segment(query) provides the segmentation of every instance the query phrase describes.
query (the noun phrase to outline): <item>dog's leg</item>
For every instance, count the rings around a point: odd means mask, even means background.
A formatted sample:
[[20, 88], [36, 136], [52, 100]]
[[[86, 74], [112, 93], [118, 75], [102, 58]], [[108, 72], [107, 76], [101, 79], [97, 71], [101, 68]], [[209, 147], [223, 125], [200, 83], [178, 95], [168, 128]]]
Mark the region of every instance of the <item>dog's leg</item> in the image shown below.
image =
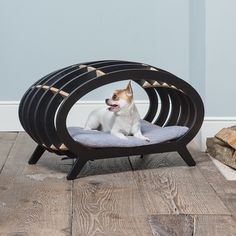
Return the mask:
[[112, 134], [121, 139], [127, 140], [128, 138], [122, 133], [114, 133]]
[[119, 130], [113, 128], [110, 133], [115, 136], [121, 139], [127, 140], [128, 139], [123, 133], [119, 132]]
[[141, 131], [139, 130], [133, 134], [133, 136], [140, 139], [145, 141], [150, 142], [150, 139], [142, 135]]
[[145, 141], [150, 142], [149, 138], [146, 137], [142, 135], [140, 127], [140, 123], [138, 121], [137, 124], [136, 122], [132, 128], [132, 131], [131, 132], [133, 135], [135, 137]]
[[89, 116], [87, 121], [85, 125], [85, 128], [83, 129], [88, 130], [95, 130], [99, 128], [100, 124], [98, 119], [97, 119], [93, 116]]

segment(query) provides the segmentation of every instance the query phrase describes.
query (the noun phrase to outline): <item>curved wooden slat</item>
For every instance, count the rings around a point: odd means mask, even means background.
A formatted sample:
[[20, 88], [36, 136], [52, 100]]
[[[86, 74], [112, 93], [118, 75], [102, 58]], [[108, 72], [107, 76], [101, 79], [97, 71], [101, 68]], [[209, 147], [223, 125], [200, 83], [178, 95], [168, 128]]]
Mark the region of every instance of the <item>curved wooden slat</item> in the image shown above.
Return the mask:
[[167, 126], [176, 125], [180, 115], [181, 108], [180, 103], [180, 99], [178, 94], [177, 91], [176, 91], [172, 89], [168, 89], [169, 98], [171, 103], [171, 108], [170, 113], [168, 119], [165, 124], [165, 126]]
[[190, 119], [190, 106], [189, 101], [187, 97], [184, 93], [181, 93], [181, 96], [179, 96], [180, 100], [181, 108], [179, 119], [178, 118], [177, 125], [179, 125], [184, 126], [188, 124], [188, 120]]
[[73, 66], [69, 67], [64, 68], [66, 69], [60, 70], [56, 73], [54, 73], [47, 77], [42, 81], [41, 80], [33, 86], [32, 90], [27, 100], [24, 104], [22, 108], [22, 114], [25, 118], [24, 121], [24, 128], [31, 137], [34, 137], [34, 140], [40, 143], [40, 139], [36, 133], [38, 132], [32, 131], [34, 124], [33, 116], [37, 113], [35, 113], [35, 109], [39, 103], [39, 102], [43, 95], [45, 91], [44, 92], [41, 90], [34, 87], [39, 83], [42, 85], [46, 85], [49, 80], [55, 79], [55, 80], [60, 78], [64, 73], [68, 73], [71, 71], [77, 69]]
[[160, 98], [161, 106], [160, 113], [155, 122], [153, 123], [160, 126], [163, 126], [165, 123], [168, 117], [168, 115], [170, 111], [170, 100], [168, 95], [167, 90], [166, 88], [155, 88]]

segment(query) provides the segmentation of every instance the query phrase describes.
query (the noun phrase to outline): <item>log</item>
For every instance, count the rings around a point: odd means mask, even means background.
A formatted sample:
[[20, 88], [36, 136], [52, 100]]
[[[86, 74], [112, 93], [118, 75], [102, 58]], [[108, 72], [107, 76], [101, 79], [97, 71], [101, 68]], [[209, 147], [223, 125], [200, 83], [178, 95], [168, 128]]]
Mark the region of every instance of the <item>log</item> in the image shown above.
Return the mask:
[[236, 131], [233, 127], [231, 128], [224, 128], [218, 132], [215, 136], [217, 138], [224, 142], [233, 148], [236, 149]]
[[207, 138], [207, 144], [206, 142], [207, 147], [207, 151], [211, 156], [225, 164], [235, 169], [236, 169], [236, 156], [235, 149], [230, 146], [222, 141], [215, 137], [211, 138]]

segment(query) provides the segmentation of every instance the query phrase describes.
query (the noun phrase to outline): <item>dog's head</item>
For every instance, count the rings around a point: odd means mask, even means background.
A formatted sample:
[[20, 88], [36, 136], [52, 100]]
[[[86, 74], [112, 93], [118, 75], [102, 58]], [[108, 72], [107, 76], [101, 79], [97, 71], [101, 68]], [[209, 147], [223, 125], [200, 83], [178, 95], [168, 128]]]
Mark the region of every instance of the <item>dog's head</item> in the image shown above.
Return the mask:
[[125, 89], [115, 90], [112, 97], [113, 98], [107, 99], [105, 101], [108, 106], [108, 110], [114, 112], [118, 112], [125, 108], [129, 107], [129, 106], [133, 101], [133, 91], [131, 86], [131, 82], [130, 80], [126, 88]]

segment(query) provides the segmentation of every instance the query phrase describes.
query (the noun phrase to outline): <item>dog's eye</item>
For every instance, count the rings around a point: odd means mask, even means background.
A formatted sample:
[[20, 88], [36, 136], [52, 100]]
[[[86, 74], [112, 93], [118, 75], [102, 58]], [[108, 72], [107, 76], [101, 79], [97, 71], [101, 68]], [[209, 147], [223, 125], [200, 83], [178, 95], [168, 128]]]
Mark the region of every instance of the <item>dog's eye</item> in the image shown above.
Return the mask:
[[112, 97], [113, 100], [117, 100], [118, 97], [115, 93]]

